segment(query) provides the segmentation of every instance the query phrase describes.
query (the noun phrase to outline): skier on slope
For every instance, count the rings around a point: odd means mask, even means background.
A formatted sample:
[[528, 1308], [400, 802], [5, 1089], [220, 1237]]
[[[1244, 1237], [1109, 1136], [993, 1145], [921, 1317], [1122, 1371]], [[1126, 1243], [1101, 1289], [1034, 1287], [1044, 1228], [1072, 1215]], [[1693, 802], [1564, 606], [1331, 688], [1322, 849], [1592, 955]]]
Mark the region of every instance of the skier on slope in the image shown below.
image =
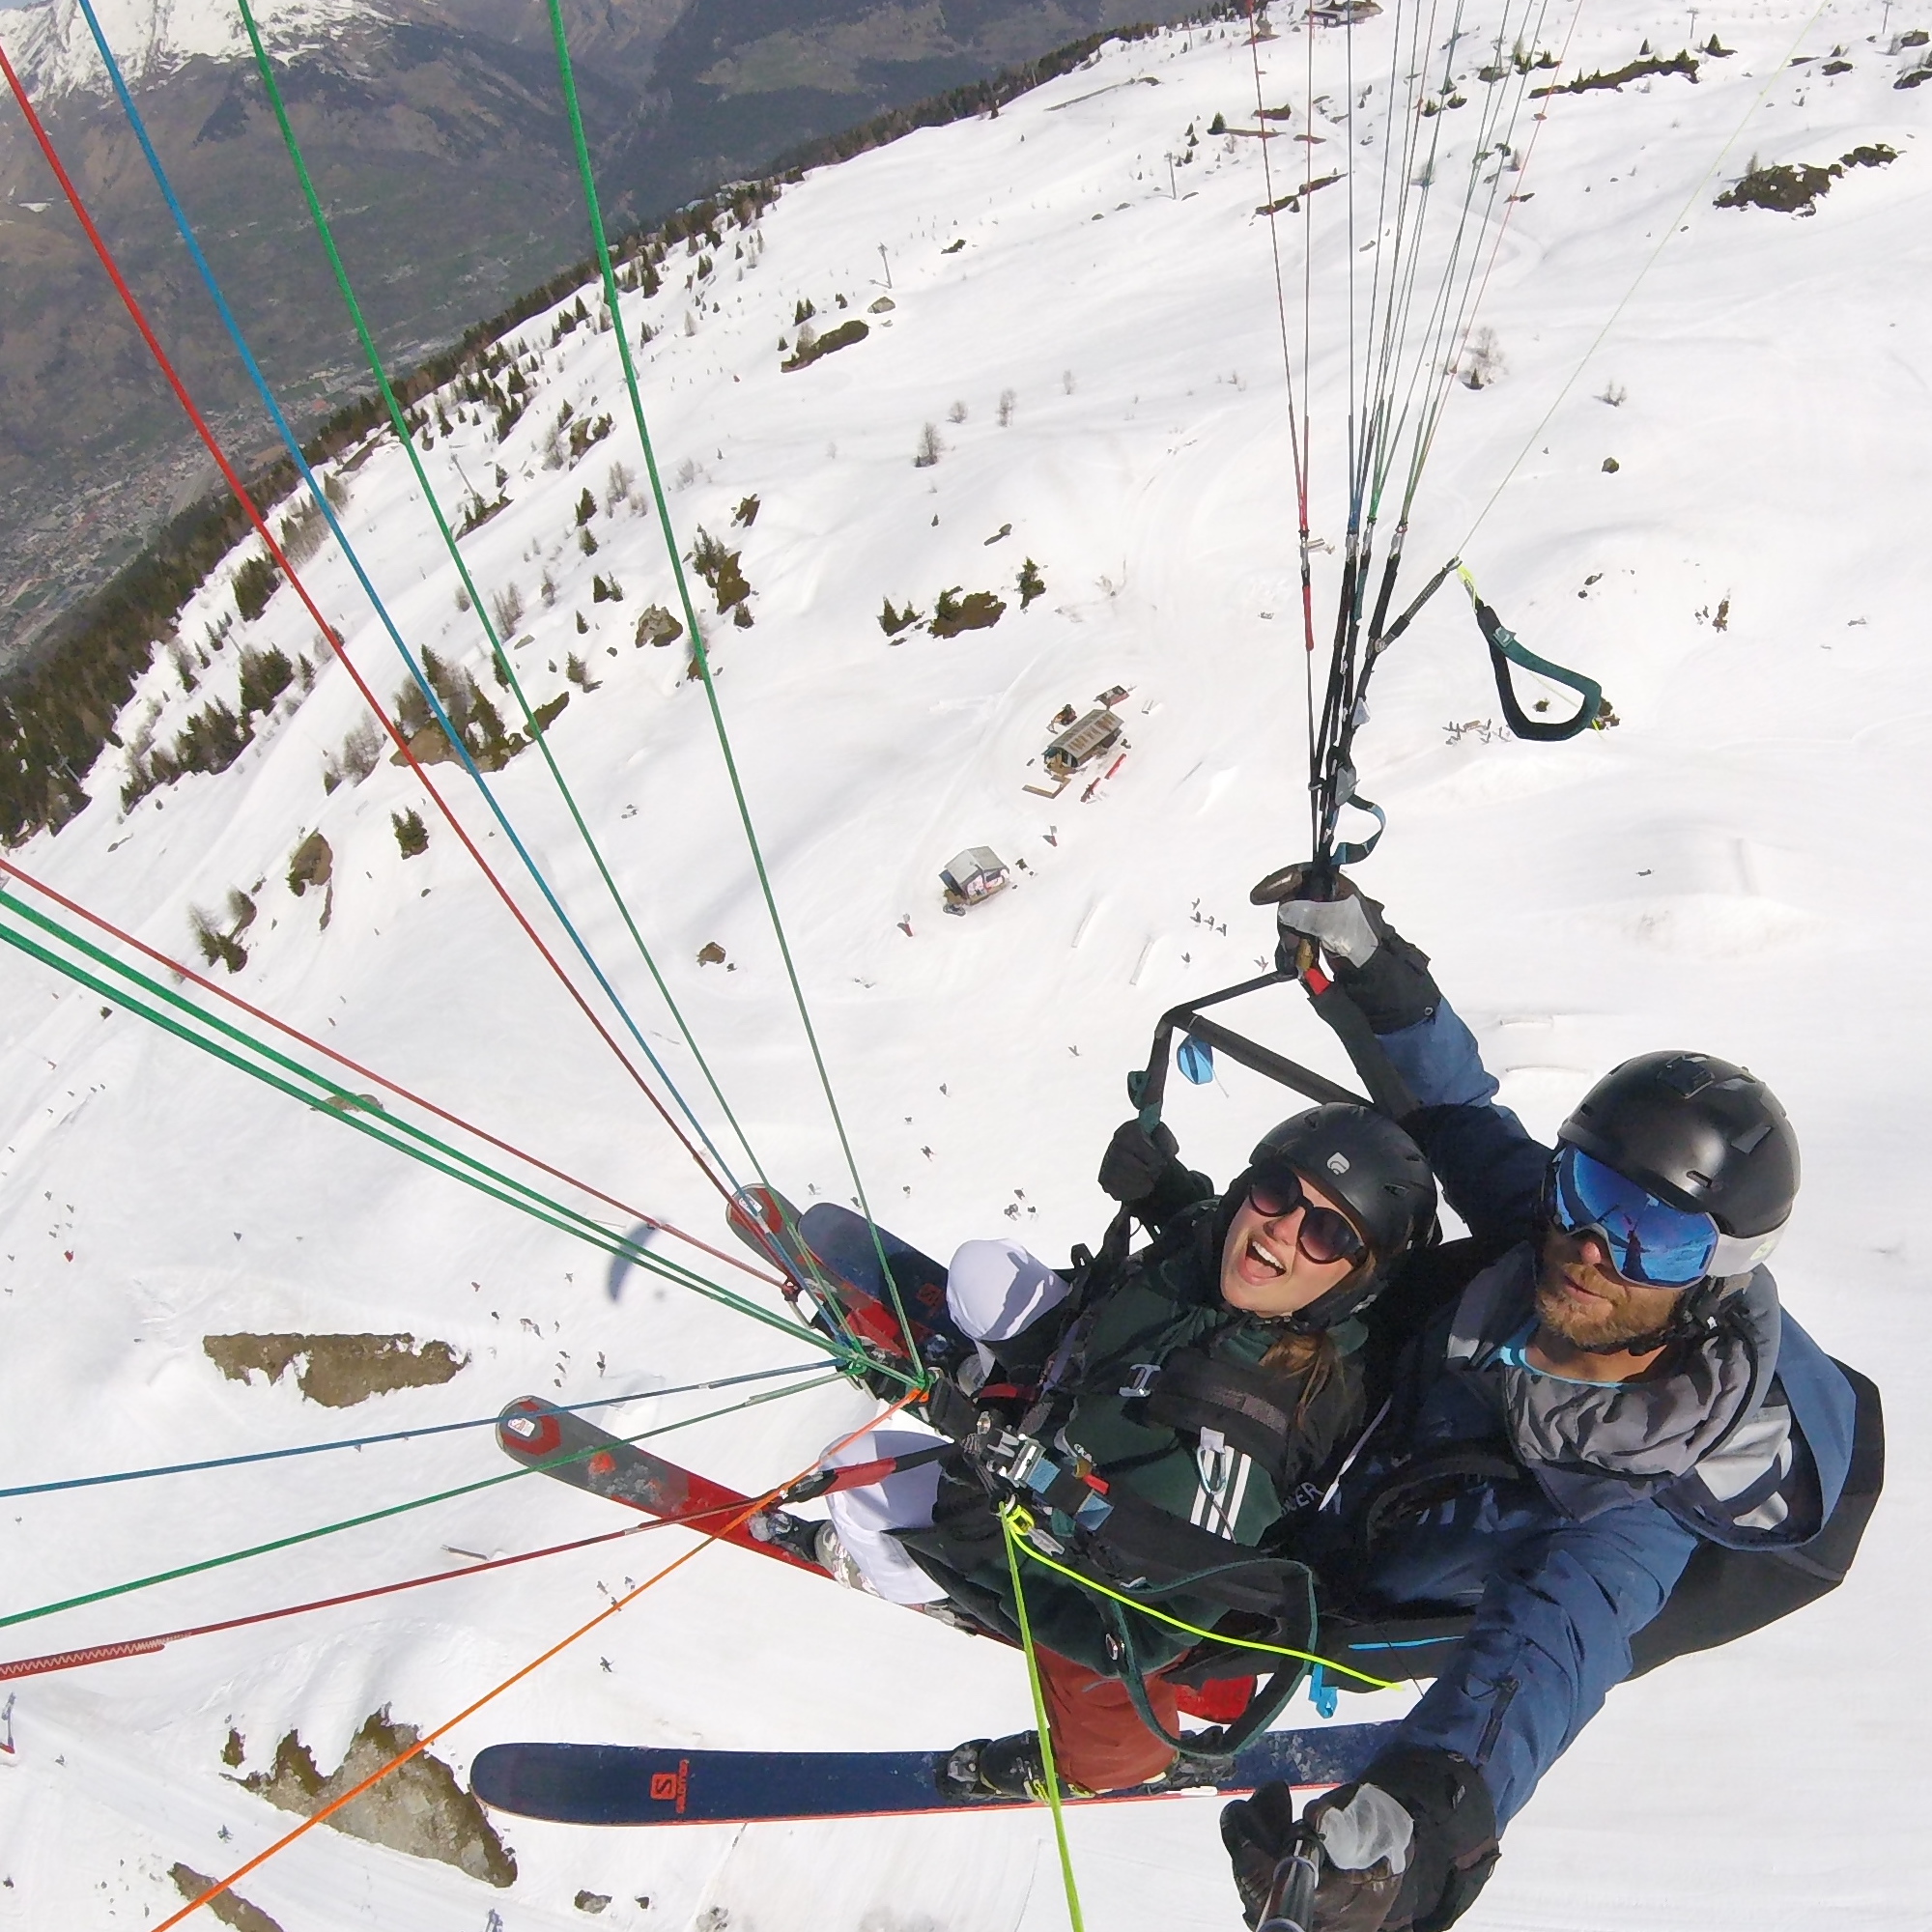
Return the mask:
[[[1285, 1565], [1252, 1549], [1320, 1499], [1316, 1477], [1362, 1422], [1358, 1312], [1379, 1289], [1386, 1264], [1434, 1226], [1435, 1187], [1416, 1146], [1387, 1118], [1360, 1106], [1329, 1104], [1289, 1119], [1267, 1135], [1225, 1198], [1178, 1163], [1171, 1134], [1152, 1141], [1132, 1122], [1115, 1137], [1101, 1179], [1158, 1236], [1147, 1250], [1102, 1272], [1079, 1307], [1068, 1281], [1009, 1241], [967, 1242], [949, 1267], [948, 1303], [955, 1324], [979, 1345], [979, 1373], [965, 1376], [983, 1406], [940, 1424], [968, 1438], [945, 1457], [828, 1497], [838, 1547], [825, 1551], [892, 1602], [931, 1605], [1010, 1637], [1019, 1628], [997, 1503], [1020, 1490], [1014, 1448], [1061, 1459], [1060, 1487], [1035, 1507], [1065, 1506], [1086, 1532], [1067, 1560], [1117, 1588], [1126, 1584], [1184, 1623], [1212, 1625], [1235, 1604], [1259, 1616], [1280, 1601]], [[1195, 1639], [1032, 1565], [1024, 1584], [1061, 1780], [1089, 1791], [1127, 1788], [1176, 1772], [1177, 1690], [1160, 1675]], [[961, 1746], [948, 1767], [948, 1787], [955, 1796], [1027, 1795], [1044, 1776], [1037, 1732]], [[847, 1446], [837, 1460], [853, 1463], [931, 1450], [931, 1437], [880, 1430]], [[1306, 1641], [1306, 1625], [1290, 1620], [1289, 1642]], [[999, 1382], [1027, 1388], [1000, 1406]], [[974, 1429], [999, 1414], [1017, 1428]]]
[[[1309, 1807], [1326, 1858], [1314, 1923], [1319, 1932], [1436, 1932], [1467, 1909], [1496, 1860], [1500, 1833], [1615, 1684], [1637, 1671], [1757, 1628], [1836, 1584], [1848, 1568], [1882, 1481], [1882, 1424], [1872, 1384], [1833, 1361], [1786, 1316], [1763, 1264], [1787, 1219], [1798, 1183], [1798, 1144], [1781, 1108], [1761, 1082], [1727, 1063], [1692, 1053], [1653, 1053], [1626, 1063], [1595, 1085], [1565, 1122], [1553, 1154], [1499, 1106], [1469, 1032], [1439, 996], [1423, 956], [1349, 886], [1320, 896], [1292, 882], [1278, 910], [1286, 962], [1308, 941], [1321, 950], [1421, 1105], [1406, 1122], [1472, 1236], [1416, 1258], [1378, 1305], [1366, 1356], [1372, 1403], [1389, 1403], [1320, 1520], [1301, 1533], [1330, 1593], [1379, 1626], [1356, 1631], [1361, 1663], [1385, 1668], [1403, 1613], [1464, 1613], [1450, 1641], [1417, 1645], [1406, 1667], [1435, 1682], [1363, 1776]], [[1273, 1784], [1225, 1808], [1222, 1830], [1251, 1926], [1295, 1829], [1288, 1788]], [[1346, 1633], [1326, 1621], [1321, 1649], [1348, 1660]]]

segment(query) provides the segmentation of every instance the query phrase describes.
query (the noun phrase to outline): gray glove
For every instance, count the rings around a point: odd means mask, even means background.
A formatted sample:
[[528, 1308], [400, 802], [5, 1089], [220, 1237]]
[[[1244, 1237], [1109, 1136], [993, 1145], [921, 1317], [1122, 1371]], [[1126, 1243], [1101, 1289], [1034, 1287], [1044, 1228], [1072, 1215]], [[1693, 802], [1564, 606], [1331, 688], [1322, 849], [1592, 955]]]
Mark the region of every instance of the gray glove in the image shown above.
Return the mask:
[[1400, 1803], [1372, 1781], [1342, 1788], [1311, 1803], [1306, 1815], [1320, 1835], [1326, 1863], [1352, 1872], [1367, 1872], [1380, 1865], [1396, 1876], [1406, 1870], [1413, 1839], [1413, 1821]]
[[[1431, 1016], [1442, 998], [1428, 970], [1428, 956], [1389, 925], [1379, 903], [1362, 895], [1348, 879], [1333, 875], [1313, 882], [1297, 867], [1264, 882], [1255, 892], [1277, 903], [1278, 963], [1283, 971], [1293, 971], [1302, 941], [1318, 946], [1333, 961], [1335, 980], [1378, 1036], [1400, 1031]], [[1328, 896], [1311, 896], [1311, 886]]]
[[1364, 899], [1347, 881], [1338, 881], [1338, 896], [1328, 901], [1298, 897], [1284, 900], [1277, 905], [1277, 924], [1286, 942], [1308, 938], [1333, 958], [1358, 968], [1365, 967], [1382, 944], [1378, 907]]
[[1284, 952], [1292, 955], [1302, 939], [1313, 942], [1336, 961], [1359, 969], [1368, 965], [1389, 934], [1378, 903], [1362, 895], [1351, 882], [1337, 872], [1315, 873], [1297, 865], [1273, 875], [1254, 890], [1257, 901], [1276, 903], [1278, 927]]
[[[1401, 1891], [1412, 1846], [1413, 1827], [1406, 1809], [1377, 1785], [1357, 1782], [1311, 1803], [1304, 1817], [1321, 1841], [1321, 1875], [1316, 1892], [1312, 1932], [1380, 1932]], [[1292, 1793], [1284, 1783], [1263, 1785], [1250, 1800], [1234, 1802], [1223, 1810], [1221, 1829], [1249, 1927], [1259, 1924], [1278, 1861], [1292, 1851], [1297, 1834]]]

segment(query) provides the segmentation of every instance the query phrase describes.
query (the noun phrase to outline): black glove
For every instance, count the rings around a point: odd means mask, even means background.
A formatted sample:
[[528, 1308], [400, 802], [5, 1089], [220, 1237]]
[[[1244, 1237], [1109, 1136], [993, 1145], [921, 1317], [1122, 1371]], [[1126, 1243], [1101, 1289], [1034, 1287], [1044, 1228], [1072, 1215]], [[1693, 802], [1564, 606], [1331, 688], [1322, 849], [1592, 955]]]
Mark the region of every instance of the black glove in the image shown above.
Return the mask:
[[1234, 1801], [1224, 1807], [1220, 1820], [1222, 1840], [1230, 1855], [1234, 1878], [1247, 1926], [1256, 1927], [1266, 1903], [1276, 1865], [1289, 1852], [1296, 1832], [1293, 1795], [1288, 1785], [1278, 1781], [1259, 1786], [1250, 1799]]
[[1150, 1136], [1136, 1118], [1122, 1124], [1113, 1135], [1098, 1170], [1098, 1184], [1109, 1197], [1129, 1208], [1137, 1207], [1151, 1199], [1178, 1157], [1178, 1141], [1167, 1125], [1156, 1122]]
[[1359, 893], [1352, 883], [1342, 877], [1312, 878], [1302, 871], [1291, 871], [1268, 885], [1277, 897], [1278, 969], [1294, 972], [1303, 941], [1318, 947], [1334, 967], [1334, 979], [1379, 1035], [1393, 1033], [1431, 1017], [1442, 998], [1428, 969], [1428, 956], [1396, 931], [1384, 919], [1382, 905]]

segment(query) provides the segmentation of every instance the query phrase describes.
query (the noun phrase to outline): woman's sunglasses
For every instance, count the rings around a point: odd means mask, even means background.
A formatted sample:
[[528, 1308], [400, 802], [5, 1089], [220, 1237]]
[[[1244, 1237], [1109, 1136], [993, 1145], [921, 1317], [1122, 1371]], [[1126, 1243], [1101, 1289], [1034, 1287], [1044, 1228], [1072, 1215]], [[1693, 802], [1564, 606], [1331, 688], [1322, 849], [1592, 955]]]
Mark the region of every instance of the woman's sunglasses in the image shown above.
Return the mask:
[[1298, 1177], [1293, 1174], [1258, 1176], [1250, 1180], [1246, 1203], [1265, 1220], [1272, 1221], [1302, 1208], [1302, 1217], [1296, 1233], [1296, 1246], [1305, 1257], [1318, 1264], [1359, 1260], [1367, 1251], [1366, 1244], [1344, 1215], [1332, 1208], [1310, 1202]]

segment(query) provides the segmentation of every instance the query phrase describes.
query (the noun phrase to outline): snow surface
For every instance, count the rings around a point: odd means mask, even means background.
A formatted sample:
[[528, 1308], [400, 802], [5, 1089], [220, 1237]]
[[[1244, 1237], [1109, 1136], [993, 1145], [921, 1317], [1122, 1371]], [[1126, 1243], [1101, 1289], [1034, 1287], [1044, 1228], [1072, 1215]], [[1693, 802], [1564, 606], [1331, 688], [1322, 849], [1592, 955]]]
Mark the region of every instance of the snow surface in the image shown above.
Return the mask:
[[[1714, 22], [1736, 54], [1700, 71], [1553, 101], [1485, 299], [1507, 373], [1454, 398], [1410, 536], [1411, 583], [1457, 547], [1526, 643], [1603, 678], [1622, 724], [1554, 748], [1498, 737], [1484, 658], [1453, 585], [1380, 668], [1361, 764], [1392, 830], [1361, 877], [1426, 949], [1524, 1119], [1546, 1134], [1593, 1075], [1634, 1050], [1683, 1043], [1744, 1059], [1775, 1084], [1804, 1137], [1807, 1186], [1776, 1268], [1789, 1306], [1825, 1344], [1880, 1378], [1890, 1409], [1891, 1487], [1850, 1582], [1798, 1618], [1617, 1691], [1519, 1821], [1471, 1927], [1798, 1928], [1927, 1922], [1921, 1723], [1903, 1684], [1927, 1571], [1922, 1139], [1932, 677], [1923, 647], [1932, 213], [1918, 135], [1931, 99], [1863, 0], [1818, 13], [1767, 4]], [[1303, 849], [1303, 681], [1278, 339], [1257, 141], [1205, 137], [1212, 114], [1253, 125], [1246, 45], [1201, 30], [1122, 47], [983, 121], [921, 133], [795, 185], [696, 294], [680, 251], [654, 302], [627, 301], [681, 544], [702, 527], [742, 549], [756, 628], [712, 627], [720, 693], [786, 926], [871, 1202], [926, 1250], [1009, 1231], [1054, 1258], [1105, 1223], [1092, 1171], [1159, 1010], [1255, 969], [1272, 937], [1246, 887]], [[576, 1401], [808, 1358], [782, 1337], [633, 1273], [613, 1301], [603, 1258], [350, 1136], [8, 952], [0, 1105], [0, 1464], [14, 1483], [481, 1415], [526, 1390]], [[644, 1208], [713, 1236], [718, 1204], [571, 1011], [433, 813], [428, 854], [402, 861], [389, 820], [421, 795], [396, 767], [325, 796], [319, 774], [357, 713], [334, 667], [221, 777], [190, 777], [119, 812], [124, 754], [105, 753], [86, 813], [16, 859], [166, 950], [186, 952], [188, 908], [256, 895], [243, 994]], [[635, 451], [609, 334], [567, 335], [503, 449], [468, 423], [430, 452], [439, 485], [506, 465], [512, 505], [465, 545], [485, 587], [522, 591], [532, 698], [562, 692], [566, 651], [591, 667], [552, 741], [768, 1172], [800, 1198], [850, 1194], [683, 650], [634, 649], [637, 612], [671, 588], [651, 518], [599, 508], [595, 558], [577, 550], [573, 505]], [[231, 1724], [258, 1769], [294, 1726], [328, 1769], [370, 1709], [440, 1723], [687, 1545], [669, 1535], [20, 1683], [0, 1780], [0, 1926], [137, 1924], [174, 1909], [169, 1864], [225, 1872], [289, 1823], [222, 1777]], [[1045, 1818], [596, 1833], [507, 1822], [523, 1875], [509, 1892], [318, 1830], [241, 1887], [287, 1930], [576, 1926], [578, 1889], [614, 1895], [605, 1925], [1006, 1932], [1065, 1922]], [[456, 1766], [496, 1739], [566, 1736], [716, 1746], [927, 1747], [1030, 1720], [1012, 1656], [729, 1549], [708, 1552], [438, 1746]], [[7, 1604], [22, 1608], [492, 1473], [502, 1466], [483, 1433], [8, 1504]], [[608, 1507], [533, 1480], [7, 1632], [11, 1656], [167, 1630], [620, 1526]], [[1224, 1929], [1236, 1921], [1209, 1803], [1081, 1813], [1070, 1830], [1091, 1926]], [[200, 1338], [233, 1330], [409, 1331], [471, 1352], [455, 1382], [322, 1412], [293, 1387], [220, 1379]], [[483, 648], [391, 441], [352, 475], [351, 527], [408, 637], [482, 669]], [[497, 787], [682, 1079], [697, 1086], [532, 755]], [[867, 1411], [839, 1388], [673, 1436], [671, 1454], [753, 1489], [793, 1471]], [[1342, 214], [1333, 190], [1315, 209], [1315, 526], [1339, 541]], [[1026, 796], [1052, 715], [1122, 682], [1131, 752], [1091, 802]], [[185, 694], [163, 656], [121, 723], [167, 742], [252, 642], [317, 653], [286, 588]], [[1882, 140], [1901, 158], [1844, 176], [1811, 218], [1710, 206], [1747, 158], [1819, 162]], [[1169, 1109], [1189, 1155], [1225, 1177], [1284, 1100], [1229, 1068]], [[1009, 595], [996, 629], [888, 645], [875, 613], [956, 585]], [[1634, 6], [1577, 29], [1569, 67], [1586, 71], [1682, 43], [1683, 16]], [[865, 341], [794, 375], [778, 367], [801, 298], [826, 327], [881, 295], [885, 245], [895, 304]], [[400, 669], [336, 557], [304, 575], [382, 693]], [[940, 916], [937, 867], [982, 841], [1028, 869], [968, 919]], [[283, 886], [290, 852], [318, 828], [336, 853], [332, 921]], [[561, 402], [618, 423], [574, 470], [540, 466]], [[1338, 1058], [1293, 999], [1241, 1018], [1318, 1065]], [[227, 611], [236, 554], [182, 614], [189, 647]], [[437, 777], [505, 875], [504, 842], [447, 766]], [[1266, 47], [1268, 99], [1301, 98], [1298, 40]], [[1667, 246], [1573, 386], [1562, 389], [1672, 223]], [[1010, 587], [1030, 555], [1049, 592], [1023, 615]], [[634, 1429], [706, 1406], [683, 1397], [624, 1411]], [[949, 445], [934, 469], [910, 463], [925, 421]], [[1191, 122], [1201, 158], [1168, 178]]]
[[[251, 52], [240, 11], [225, 0], [96, 0], [95, 12], [130, 87], [157, 81], [198, 56], [222, 61], [246, 60]], [[11, 13], [1, 39], [30, 89], [51, 99], [81, 90], [108, 94], [112, 86], [77, 0], [48, 0]], [[366, 0], [264, 0], [253, 10], [270, 49], [285, 56], [312, 47], [354, 20], [385, 16]]]

